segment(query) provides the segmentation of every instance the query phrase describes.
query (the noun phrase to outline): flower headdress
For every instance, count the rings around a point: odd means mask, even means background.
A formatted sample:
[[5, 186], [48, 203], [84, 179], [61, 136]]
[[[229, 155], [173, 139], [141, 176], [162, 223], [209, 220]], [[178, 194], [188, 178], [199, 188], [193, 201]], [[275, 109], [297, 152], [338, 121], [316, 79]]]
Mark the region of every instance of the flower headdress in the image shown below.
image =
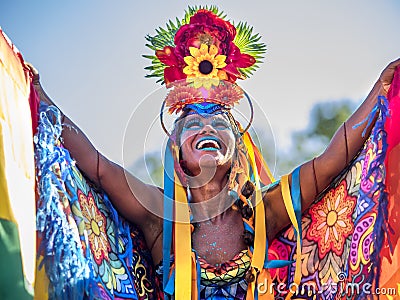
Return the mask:
[[[251, 123], [253, 115], [244, 130], [228, 111], [243, 98], [248, 99], [253, 114], [252, 104], [249, 97], [236, 83], [237, 79], [246, 79], [258, 68], [267, 46], [261, 42], [259, 34], [254, 34], [251, 26], [243, 22], [234, 25], [226, 20], [226, 16], [214, 6], [211, 7], [189, 7], [182, 20], [170, 21], [166, 24], [166, 28], [158, 28], [155, 36], [147, 35], [148, 47], [156, 53], [152, 55], [143, 55], [151, 60], [151, 65], [144, 69], [151, 72], [145, 76], [156, 79], [170, 89], [162, 105], [160, 116], [162, 127], [170, 137], [166, 148], [164, 170], [164, 216], [163, 239], [163, 287], [166, 298], [175, 293], [175, 299], [195, 299], [198, 291], [196, 276], [196, 256], [192, 255], [191, 242], [190, 219], [186, 192], [181, 183], [183, 174], [179, 161], [179, 149], [175, 139], [166, 129], [162, 119], [164, 108], [167, 107], [169, 113], [192, 112], [204, 114], [227, 112], [232, 123], [242, 136], [237, 143], [237, 159], [233, 163], [229, 180], [229, 191], [236, 195], [239, 208], [246, 212], [246, 230], [253, 230], [254, 239], [249, 248], [252, 257], [250, 275], [255, 279], [265, 266], [266, 242], [265, 213], [259, 184], [270, 184], [273, 178], [259, 151], [247, 131]], [[170, 254], [172, 243], [172, 232], [174, 232], [175, 246], [175, 269], [174, 276], [170, 276]], [[256, 280], [249, 284], [249, 295], [256, 293]], [[256, 186], [256, 197], [255, 211], [250, 196]], [[179, 238], [179, 248], [176, 242]]]
[[[166, 24], [166, 28], [158, 28], [154, 36], [146, 35], [147, 47], [156, 52], [154, 55], [143, 55], [153, 63], [144, 69], [151, 71], [145, 76], [149, 78], [155, 77], [162, 84], [166, 83], [170, 91], [162, 106], [161, 119], [163, 129], [168, 133], [162, 121], [164, 105], [168, 108], [169, 113], [179, 113], [187, 106], [196, 104], [199, 108], [206, 103], [215, 105], [213, 109], [221, 108], [230, 110], [242, 98], [247, 98], [253, 114], [250, 98], [235, 83], [237, 79], [246, 79], [257, 69], [266, 50], [266, 45], [260, 41], [261, 36], [253, 32], [253, 28], [245, 22], [240, 22], [235, 26], [226, 20], [226, 15], [221, 12], [214, 6], [206, 7], [189, 7], [182, 20], [170, 21]], [[249, 128], [253, 117], [251, 116], [249, 124], [245, 127], [245, 131]]]
[[146, 39], [149, 43], [145, 44], [156, 54], [143, 56], [152, 60], [152, 65], [145, 68], [151, 72], [145, 77], [153, 77], [158, 78], [157, 82], [168, 84], [177, 80], [187, 79], [195, 81], [196, 77], [212, 79], [226, 80], [233, 83], [238, 78], [243, 79], [247, 78], [258, 68], [264, 53], [266, 52], [266, 44], [259, 42], [261, 35], [254, 34], [251, 26], [244, 22], [239, 22], [236, 27], [226, 20], [226, 16], [215, 7], [189, 7], [182, 20], [176, 19], [176, 23], [170, 21], [166, 24], [166, 28], [160, 28], [156, 30], [157, 34], [153, 36], [147, 35]]

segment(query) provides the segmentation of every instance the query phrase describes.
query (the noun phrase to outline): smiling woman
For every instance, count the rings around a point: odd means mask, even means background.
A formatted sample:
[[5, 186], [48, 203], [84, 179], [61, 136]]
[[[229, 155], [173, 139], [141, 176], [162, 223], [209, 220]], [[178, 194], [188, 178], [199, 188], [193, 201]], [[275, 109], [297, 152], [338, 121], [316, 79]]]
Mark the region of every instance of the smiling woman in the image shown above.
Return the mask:
[[[203, 158], [202, 160], [203, 155], [207, 154], [214, 157], [215, 161], [215, 165], [219, 165], [221, 166], [231, 162], [233, 153], [235, 148], [235, 137], [227, 116], [222, 114], [205, 115], [201, 116], [193, 114], [185, 117], [181, 120], [184, 122], [182, 131], [179, 136], [181, 153], [182, 158], [185, 162], [187, 168], [191, 169], [189, 161], [195, 161], [203, 166], [205, 166]], [[191, 173], [194, 174], [199, 173], [192, 170]]]

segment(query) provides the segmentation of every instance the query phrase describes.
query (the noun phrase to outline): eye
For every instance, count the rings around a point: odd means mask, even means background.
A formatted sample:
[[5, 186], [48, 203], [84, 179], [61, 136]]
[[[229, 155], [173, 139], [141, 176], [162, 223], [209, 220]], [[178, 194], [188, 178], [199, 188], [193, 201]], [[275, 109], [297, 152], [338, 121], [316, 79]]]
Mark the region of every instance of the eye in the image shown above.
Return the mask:
[[203, 125], [203, 124], [199, 119], [195, 118], [194, 118], [190, 120], [185, 123], [184, 128], [185, 129], [198, 129], [202, 127]]
[[224, 130], [230, 128], [230, 124], [226, 121], [222, 119], [214, 119], [212, 123], [212, 126], [217, 129]]

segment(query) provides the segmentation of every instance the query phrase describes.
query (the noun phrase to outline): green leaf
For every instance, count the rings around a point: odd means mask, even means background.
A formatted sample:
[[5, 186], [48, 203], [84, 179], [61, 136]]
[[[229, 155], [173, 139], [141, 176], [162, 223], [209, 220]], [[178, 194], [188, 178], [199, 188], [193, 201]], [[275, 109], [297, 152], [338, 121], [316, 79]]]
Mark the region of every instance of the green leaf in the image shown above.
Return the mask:
[[239, 72], [247, 78], [247, 77], [251, 76], [256, 69], [259, 68], [259, 64], [262, 63], [262, 59], [263, 59], [266, 52], [266, 45], [262, 42], [260, 42], [261, 36], [257, 33], [253, 34], [253, 27], [247, 24], [247, 22], [239, 22], [237, 26], [235, 26], [237, 31], [235, 37], [234, 42], [239, 49], [243, 53], [249, 54], [255, 58], [256, 62], [255, 64], [247, 68], [239, 68]]

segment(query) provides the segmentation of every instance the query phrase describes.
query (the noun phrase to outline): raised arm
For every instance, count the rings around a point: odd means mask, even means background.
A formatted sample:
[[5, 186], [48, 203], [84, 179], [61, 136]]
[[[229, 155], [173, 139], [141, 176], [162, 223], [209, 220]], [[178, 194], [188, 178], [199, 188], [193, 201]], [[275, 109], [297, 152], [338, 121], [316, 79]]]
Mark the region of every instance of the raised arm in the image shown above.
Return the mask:
[[[372, 128], [373, 124], [366, 128], [367, 122], [357, 127], [355, 126], [366, 119], [376, 105], [378, 100], [378, 96], [386, 96], [393, 78], [395, 69], [400, 63], [400, 58], [387, 66], [382, 73], [365, 100], [351, 116], [339, 127], [325, 151], [319, 156], [314, 159], [314, 168], [312, 160], [303, 165], [300, 172], [302, 195], [304, 203], [303, 208], [307, 209], [318, 194], [326, 188], [329, 184], [348, 164], [352, 158], [356, 155], [367, 139]], [[365, 129], [367, 134], [362, 134]], [[314, 176], [314, 169], [315, 171], [315, 179]]]
[[[154, 228], [154, 224], [161, 224], [159, 218], [144, 207], [141, 203], [147, 203], [147, 205], [154, 205], [153, 210], [160, 211], [159, 207], [162, 202], [162, 194], [158, 188], [144, 183], [117, 164], [111, 161], [99, 153], [84, 133], [67, 116], [63, 115], [62, 120], [63, 125], [62, 140], [63, 145], [70, 151], [71, 155], [76, 161], [79, 168], [97, 187], [101, 187], [107, 194], [121, 215], [131, 222], [137, 224], [145, 233], [148, 244], [152, 244], [153, 234], [157, 235], [156, 230], [149, 231], [147, 228]], [[32, 66], [28, 65], [34, 75], [33, 84], [41, 100], [49, 105], [55, 105], [48, 95], [46, 94], [39, 81], [39, 76], [36, 70]]]
[[[372, 123], [367, 129], [367, 121], [357, 127], [354, 126], [366, 119], [376, 104], [380, 95], [386, 96], [393, 78], [395, 68], [400, 65], [400, 58], [387, 66], [382, 73], [365, 100], [340, 128], [336, 132], [325, 151], [320, 155], [312, 160], [305, 163], [301, 166], [300, 173], [300, 183], [302, 202], [302, 211], [308, 209], [315, 199], [348, 164], [358, 152], [365, 142], [373, 125]], [[283, 203], [280, 187], [266, 194], [265, 199], [267, 216], [271, 221], [269, 223], [268, 238], [273, 238], [282, 229], [290, 223], [290, 221]], [[362, 135], [365, 128], [366, 134]], [[273, 217], [278, 215], [279, 218]]]

